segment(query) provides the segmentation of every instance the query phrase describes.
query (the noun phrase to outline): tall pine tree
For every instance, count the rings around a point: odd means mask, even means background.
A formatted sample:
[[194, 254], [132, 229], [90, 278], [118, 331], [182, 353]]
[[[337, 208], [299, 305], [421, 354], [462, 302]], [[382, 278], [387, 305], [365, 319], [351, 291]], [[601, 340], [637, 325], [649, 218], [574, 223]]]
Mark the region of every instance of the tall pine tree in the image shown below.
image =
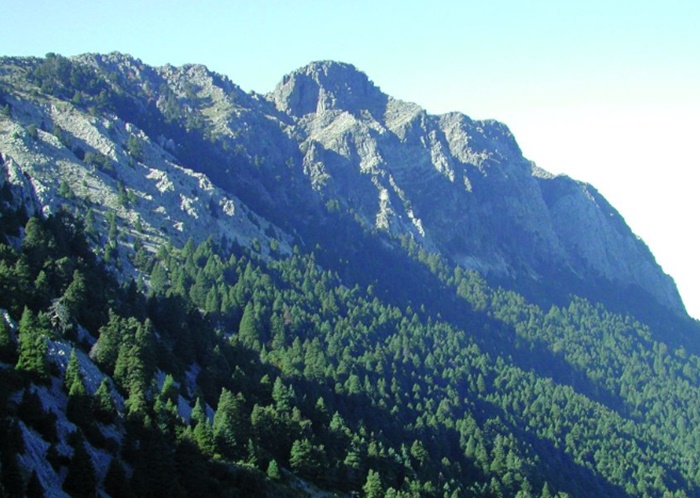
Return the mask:
[[30, 309], [25, 307], [19, 325], [19, 335], [18, 358], [16, 369], [21, 371], [25, 371], [38, 380], [47, 380], [49, 372], [46, 355], [48, 349], [46, 341], [47, 337], [47, 328], [42, 326], [41, 320]]

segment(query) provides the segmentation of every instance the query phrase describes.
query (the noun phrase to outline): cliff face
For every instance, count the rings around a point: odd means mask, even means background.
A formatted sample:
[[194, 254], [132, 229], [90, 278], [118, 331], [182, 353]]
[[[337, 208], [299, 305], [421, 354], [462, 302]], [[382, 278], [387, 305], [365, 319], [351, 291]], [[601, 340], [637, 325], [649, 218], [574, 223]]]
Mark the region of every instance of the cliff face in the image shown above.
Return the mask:
[[[417, 105], [390, 98], [352, 65], [330, 62], [315, 62], [284, 77], [269, 95], [245, 94], [232, 81], [201, 66], [152, 68], [129, 56], [111, 53], [58, 60], [2, 59], [0, 73], [2, 105], [8, 110], [0, 118], [0, 147], [4, 182], [23, 193], [30, 208], [45, 211], [68, 205], [85, 210], [89, 205], [99, 222], [106, 223], [107, 212], [116, 213], [125, 243], [142, 236], [152, 247], [166, 240], [215, 237], [250, 245], [256, 238], [266, 249], [271, 239], [281, 240], [283, 249], [300, 241], [303, 226], [320, 221], [330, 205], [353, 216], [368, 229], [408, 237], [459, 265], [502, 279], [539, 279], [551, 274], [569, 275], [582, 281], [603, 279], [622, 290], [637, 286], [673, 312], [684, 314], [684, 307], [672, 279], [660, 269], [646, 245], [633, 234], [622, 218], [594, 188], [566, 177], [549, 175], [524, 158], [507, 126], [493, 121], [475, 121], [462, 114], [429, 115]], [[68, 69], [68, 77], [46, 67], [49, 62]]]

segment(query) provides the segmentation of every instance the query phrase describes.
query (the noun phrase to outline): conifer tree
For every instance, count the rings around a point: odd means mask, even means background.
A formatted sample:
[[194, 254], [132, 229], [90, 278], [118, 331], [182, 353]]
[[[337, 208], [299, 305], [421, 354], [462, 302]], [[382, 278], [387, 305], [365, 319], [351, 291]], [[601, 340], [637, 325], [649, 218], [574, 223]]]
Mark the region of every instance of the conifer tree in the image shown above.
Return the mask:
[[173, 376], [170, 374], [166, 374], [161, 391], [159, 395], [160, 400], [164, 402], [170, 401], [173, 403], [177, 403], [179, 395]]
[[216, 452], [216, 445], [213, 428], [211, 422], [207, 419], [197, 422], [193, 430], [193, 439], [201, 451], [206, 455], [213, 456]]
[[25, 307], [22, 317], [19, 324], [19, 335], [18, 358], [16, 369], [28, 373], [38, 380], [44, 380], [48, 378], [48, 365], [46, 354], [48, 349], [46, 341], [46, 329], [42, 327], [40, 319], [30, 309]]
[[244, 400], [243, 396], [239, 393], [235, 396], [228, 390], [222, 389], [213, 423], [213, 429], [217, 447], [222, 454], [230, 458], [240, 458], [244, 455], [242, 442], [248, 440], [248, 432], [246, 429], [246, 422], [247, 418], [243, 412]]
[[117, 359], [122, 338], [127, 334], [127, 328], [124, 323], [125, 321], [117, 315], [110, 309], [108, 322], [100, 328], [98, 340], [92, 348], [90, 352], [90, 357], [103, 369], [109, 373], [114, 373]]
[[204, 422], [204, 421], [208, 420], [202, 403], [201, 398], [197, 397], [196, 401], [190, 416], [190, 423], [193, 427], [198, 423]]
[[92, 412], [91, 401], [84, 384], [82, 377], [78, 374], [74, 378], [69, 390], [66, 411], [66, 417], [81, 428], [85, 429], [91, 424], [92, 420], [91, 416]]
[[111, 497], [123, 497], [127, 498], [133, 495], [132, 494], [124, 467], [122, 465], [117, 458], [113, 458], [111, 461], [104, 479], [104, 489]]
[[71, 348], [71, 354], [68, 361], [64, 375], [64, 388], [66, 392], [69, 392], [74, 382], [81, 379], [80, 366], [77, 356], [75, 348]]
[[270, 460], [266, 474], [268, 478], [274, 481], [279, 481], [282, 477], [279, 467], [275, 459]]
[[78, 434], [73, 445], [74, 451], [68, 467], [68, 472], [63, 484], [63, 490], [73, 497], [92, 497], [96, 496], [96, 489], [97, 481], [95, 473], [95, 469], [91, 458], [86, 449], [82, 437]]
[[51, 290], [49, 279], [45, 271], [41, 269], [34, 281], [32, 295], [30, 301], [30, 306], [34, 309], [44, 309], [50, 306]]
[[151, 272], [150, 279], [151, 288], [153, 292], [157, 294], [165, 292], [169, 286], [169, 278], [167, 272], [165, 268], [161, 262], [156, 262]]
[[363, 488], [365, 498], [381, 498], [384, 496], [384, 492], [383, 487], [379, 473], [371, 469], [368, 472], [367, 478]]
[[109, 423], [113, 421], [116, 415], [116, 408], [107, 377], [104, 377], [94, 395], [92, 405], [94, 414], [96, 419], [104, 423]]
[[0, 361], [11, 362], [16, 358], [17, 350], [17, 346], [14, 335], [10, 327], [2, 316], [0, 316]]
[[66, 289], [63, 295], [63, 302], [68, 310], [70, 316], [76, 320], [80, 321], [83, 316], [83, 310], [88, 302], [88, 290], [85, 277], [81, 271], [75, 270], [73, 273], [72, 281]]
[[28, 262], [32, 271], [33, 275], [37, 274], [44, 262], [49, 252], [50, 247], [50, 238], [40, 219], [36, 217], [32, 217], [27, 222], [25, 226], [25, 234], [22, 243], [22, 251], [27, 257]]
[[311, 479], [317, 479], [323, 474], [325, 457], [323, 447], [316, 446], [307, 438], [295, 440], [291, 447], [289, 463], [293, 471], [304, 477]]
[[258, 449], [252, 439], [248, 439], [247, 446], [247, 456], [246, 463], [257, 467], [259, 459], [258, 456]]

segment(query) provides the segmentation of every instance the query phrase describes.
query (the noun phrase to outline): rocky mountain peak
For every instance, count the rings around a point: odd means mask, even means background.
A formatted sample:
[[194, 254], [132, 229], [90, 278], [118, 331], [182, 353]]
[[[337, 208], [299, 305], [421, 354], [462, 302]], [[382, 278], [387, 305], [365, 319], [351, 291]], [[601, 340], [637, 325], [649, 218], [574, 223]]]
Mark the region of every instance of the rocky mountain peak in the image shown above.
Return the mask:
[[269, 97], [279, 110], [296, 117], [300, 117], [312, 113], [321, 113], [325, 111], [334, 109], [347, 111], [353, 114], [366, 109], [372, 113], [384, 104], [388, 97], [362, 72], [350, 64], [330, 61], [320, 61], [311, 63], [285, 76]]

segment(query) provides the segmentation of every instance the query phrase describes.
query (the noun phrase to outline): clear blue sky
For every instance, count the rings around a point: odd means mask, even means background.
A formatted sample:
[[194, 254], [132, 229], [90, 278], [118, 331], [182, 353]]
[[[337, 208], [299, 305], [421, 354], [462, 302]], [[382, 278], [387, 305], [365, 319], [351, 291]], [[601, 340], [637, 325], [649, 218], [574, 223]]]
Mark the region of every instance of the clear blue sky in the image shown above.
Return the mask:
[[646, 241], [667, 273], [675, 278], [691, 315], [700, 317], [700, 237], [695, 219], [700, 210], [697, 180], [700, 163], [696, 150], [700, 140], [700, 2], [696, 0], [634, 1], [571, 0], [389, 1], [252, 0], [248, 1], [150, 1], [0, 0], [4, 23], [0, 35], [0, 55], [38, 55], [55, 52], [68, 56], [86, 52], [125, 51], [152, 65], [197, 62], [225, 74], [245, 89], [264, 93], [272, 89], [284, 74], [313, 60], [330, 59], [353, 63], [390, 95], [417, 103], [433, 113], [461, 111], [475, 118], [497, 118], [510, 126], [526, 156], [543, 168], [592, 183], [617, 207], [634, 231]]

